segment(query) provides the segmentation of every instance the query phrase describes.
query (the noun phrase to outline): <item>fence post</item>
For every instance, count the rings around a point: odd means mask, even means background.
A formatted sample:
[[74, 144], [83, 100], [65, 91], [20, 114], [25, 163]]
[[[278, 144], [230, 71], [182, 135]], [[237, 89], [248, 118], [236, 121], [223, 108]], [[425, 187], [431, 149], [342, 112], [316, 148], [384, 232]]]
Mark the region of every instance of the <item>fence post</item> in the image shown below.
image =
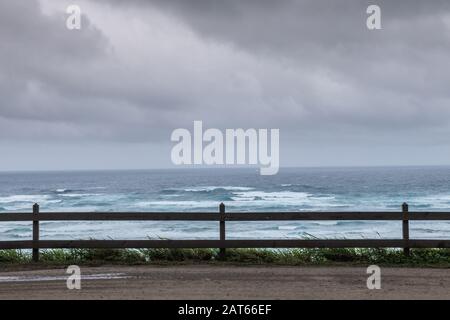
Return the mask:
[[39, 206], [36, 202], [33, 206], [33, 244], [32, 255], [32, 259], [35, 263], [39, 261], [39, 246], [38, 248], [39, 242]]
[[411, 255], [410, 254], [409, 241], [409, 212], [408, 205], [407, 203], [403, 203], [402, 208], [402, 214], [403, 212], [402, 220], [403, 218], [402, 227], [403, 232], [404, 248], [404, 254], [407, 256]]
[[[224, 203], [221, 203], [219, 206], [220, 218], [220, 241], [225, 241], [225, 207]], [[220, 249], [219, 258], [222, 260], [226, 259], [225, 258], [225, 247], [221, 247]]]

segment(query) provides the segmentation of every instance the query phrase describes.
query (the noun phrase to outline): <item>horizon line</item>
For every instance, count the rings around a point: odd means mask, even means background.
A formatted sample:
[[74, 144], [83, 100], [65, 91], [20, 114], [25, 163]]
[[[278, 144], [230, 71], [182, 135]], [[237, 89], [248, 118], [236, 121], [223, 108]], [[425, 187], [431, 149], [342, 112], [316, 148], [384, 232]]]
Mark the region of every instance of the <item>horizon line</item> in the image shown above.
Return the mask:
[[[88, 172], [99, 171], [103, 172], [120, 171], [163, 171], [171, 170], [175, 171], [180, 170], [209, 170], [213, 169], [226, 170], [241, 169], [255, 170], [261, 168], [258, 166], [227, 166], [229, 167], [221, 166], [198, 166], [190, 165], [192, 166], [176, 167], [144, 168], [121, 168], [101, 169], [97, 168], [71, 169], [30, 169], [8, 170], [0, 170], [0, 173], [28, 173], [51, 172]], [[280, 166], [280, 170], [285, 169], [335, 169], [368, 168], [366, 169], [375, 168], [420, 168], [443, 167], [450, 167], [450, 164], [442, 164], [422, 165], [413, 164], [409, 165], [329, 165], [321, 166], [323, 165], [311, 166]]]

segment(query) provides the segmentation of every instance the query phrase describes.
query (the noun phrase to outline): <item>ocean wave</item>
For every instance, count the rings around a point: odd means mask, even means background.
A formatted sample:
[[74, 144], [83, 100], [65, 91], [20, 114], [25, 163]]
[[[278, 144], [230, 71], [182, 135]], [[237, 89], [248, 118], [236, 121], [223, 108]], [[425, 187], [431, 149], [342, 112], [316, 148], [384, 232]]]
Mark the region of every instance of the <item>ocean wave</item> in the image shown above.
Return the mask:
[[100, 186], [95, 186], [93, 187], [84, 187], [80, 189], [76, 188], [58, 188], [52, 191], [56, 193], [63, 193], [78, 192], [82, 192], [86, 190], [97, 190], [106, 189], [106, 187]]
[[29, 237], [30, 230], [31, 232], [31, 227], [29, 226], [17, 226], [19, 227], [15, 227], [5, 230], [3, 230], [2, 233], [9, 234], [14, 234], [27, 233]]
[[278, 226], [278, 228], [276, 229], [281, 230], [295, 230], [299, 227], [297, 226]]
[[260, 200], [269, 201], [279, 201], [283, 199], [287, 199], [291, 200], [293, 199], [297, 200], [302, 199], [306, 199], [313, 195], [305, 192], [297, 192], [287, 191], [275, 192], [253, 191], [251, 192], [232, 192], [235, 196], [231, 198], [236, 201], [251, 201], [256, 199]]
[[335, 196], [325, 195], [314, 195], [310, 193], [304, 192], [283, 191], [279, 192], [250, 191], [252, 192], [233, 192], [233, 196], [230, 198], [234, 201], [241, 202], [250, 202], [261, 201], [279, 203], [280, 205], [287, 204], [308, 204], [321, 202], [322, 203], [335, 200]]
[[142, 208], [159, 208], [163, 207], [164, 209], [179, 208], [190, 208], [188, 209], [197, 208], [213, 208], [218, 207], [217, 201], [194, 201], [190, 200], [182, 201], [170, 201], [162, 200], [160, 201], [141, 201], [136, 203], [135, 206]]
[[60, 189], [56, 189], [55, 192], [58, 193], [63, 193], [70, 192], [73, 190], [61, 188]]
[[450, 195], [446, 194], [441, 194], [439, 195], [434, 195], [420, 196], [411, 198], [408, 202], [411, 207], [425, 208], [429, 208], [439, 210], [448, 209], [450, 206]]
[[45, 207], [51, 206], [57, 204], [61, 204], [62, 200], [52, 198], [51, 196], [45, 195], [10, 195], [12, 196], [0, 197], [1, 211], [31, 211], [33, 203], [37, 203], [42, 206]]
[[104, 194], [86, 193], [72, 193], [68, 194], [61, 194], [58, 196], [71, 198], [80, 197], [90, 197], [105, 196]]
[[[31, 213], [32, 208], [32, 204], [34, 204], [34, 202], [29, 202], [31, 203], [25, 202], [20, 202], [18, 203], [12, 203], [8, 205], [1, 207], [2, 212], [3, 211], [30, 211]], [[41, 207], [48, 208], [56, 204], [60, 204], [63, 202], [60, 200], [48, 200], [46, 201], [40, 201], [38, 202]]]
[[178, 188], [171, 188], [162, 190], [165, 191], [174, 191], [195, 192], [209, 192], [217, 190], [236, 191], [247, 191], [256, 189], [252, 187], [232, 186], [201, 186], [199, 187]]
[[47, 195], [12, 195], [8, 196], [0, 197], [0, 203], [10, 203], [21, 202], [34, 203], [43, 202], [49, 199], [51, 197]]

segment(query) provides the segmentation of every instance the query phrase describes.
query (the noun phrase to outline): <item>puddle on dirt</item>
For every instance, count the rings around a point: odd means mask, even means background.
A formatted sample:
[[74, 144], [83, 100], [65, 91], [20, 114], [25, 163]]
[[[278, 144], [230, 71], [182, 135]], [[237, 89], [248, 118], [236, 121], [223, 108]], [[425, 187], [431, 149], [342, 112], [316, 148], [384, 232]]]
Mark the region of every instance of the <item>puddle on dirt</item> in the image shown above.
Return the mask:
[[[0, 276], [0, 283], [13, 282], [30, 282], [51, 281], [63, 281], [67, 280], [68, 276]], [[105, 280], [120, 279], [131, 278], [123, 273], [104, 273], [102, 274], [97, 274], [81, 275], [81, 280]]]

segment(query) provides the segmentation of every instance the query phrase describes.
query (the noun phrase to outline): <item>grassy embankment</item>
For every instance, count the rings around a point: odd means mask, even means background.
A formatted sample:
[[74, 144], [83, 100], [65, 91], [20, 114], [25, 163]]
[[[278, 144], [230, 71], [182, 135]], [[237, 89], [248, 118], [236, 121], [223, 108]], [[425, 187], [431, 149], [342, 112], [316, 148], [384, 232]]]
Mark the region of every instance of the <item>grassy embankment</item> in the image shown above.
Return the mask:
[[[405, 257], [402, 250], [390, 249], [298, 249], [280, 250], [258, 249], [226, 249], [226, 261], [220, 261], [217, 249], [123, 249], [119, 250], [89, 249], [54, 249], [41, 251], [39, 264], [54, 265], [83, 264], [87, 265], [118, 264], [136, 265], [141, 264], [163, 264], [202, 263], [221, 264], [225, 263], [236, 264], [263, 264], [286, 265], [334, 265], [338, 264], [353, 265], [367, 265], [371, 264], [401, 266], [426, 266], [450, 268], [450, 249], [413, 249], [409, 257]], [[31, 252], [27, 250], [0, 250], [0, 265], [25, 264], [32, 264]]]

